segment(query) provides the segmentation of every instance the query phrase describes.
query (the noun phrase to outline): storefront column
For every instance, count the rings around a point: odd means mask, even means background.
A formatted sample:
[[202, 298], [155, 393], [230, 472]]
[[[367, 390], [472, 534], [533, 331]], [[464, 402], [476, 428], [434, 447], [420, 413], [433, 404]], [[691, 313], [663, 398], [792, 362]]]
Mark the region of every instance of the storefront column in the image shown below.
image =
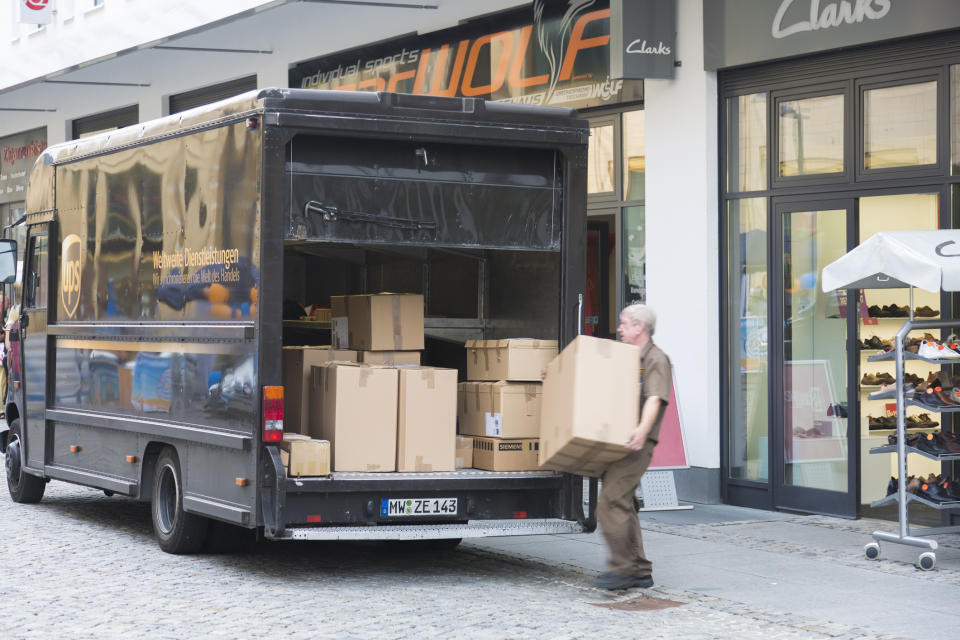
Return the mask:
[[647, 301], [659, 313], [655, 339], [672, 359], [682, 423], [686, 434], [687, 456], [691, 469], [675, 473], [680, 500], [715, 503], [720, 501], [720, 451], [718, 247], [718, 126], [716, 73], [704, 71], [702, 3], [697, 0], [678, 0], [677, 58], [681, 63], [673, 80], [649, 80], [645, 81], [646, 137], [646, 175]]

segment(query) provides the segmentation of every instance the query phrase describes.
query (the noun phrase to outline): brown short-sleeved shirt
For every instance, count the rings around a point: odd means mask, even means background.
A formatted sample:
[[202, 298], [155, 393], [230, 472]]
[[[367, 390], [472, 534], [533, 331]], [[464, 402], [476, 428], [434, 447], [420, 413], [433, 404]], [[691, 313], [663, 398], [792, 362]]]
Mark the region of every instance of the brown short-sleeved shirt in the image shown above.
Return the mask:
[[648, 436], [648, 440], [656, 444], [659, 438], [659, 433], [665, 410], [669, 402], [672, 387], [671, 364], [667, 355], [650, 340], [642, 349], [640, 358], [641, 378], [640, 408], [641, 412], [647, 398], [653, 396], [660, 398], [662, 402], [658, 416]]

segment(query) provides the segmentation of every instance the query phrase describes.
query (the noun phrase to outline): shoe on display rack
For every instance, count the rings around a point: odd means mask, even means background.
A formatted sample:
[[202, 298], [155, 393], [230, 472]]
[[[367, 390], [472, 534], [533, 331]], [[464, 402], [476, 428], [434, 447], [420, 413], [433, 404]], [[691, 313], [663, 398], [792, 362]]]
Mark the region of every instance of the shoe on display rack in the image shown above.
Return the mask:
[[914, 317], [922, 317], [926, 318], [938, 316], [940, 312], [926, 305], [914, 309]]
[[939, 433], [929, 433], [924, 437], [920, 438], [915, 446], [919, 450], [935, 456], [945, 455], [950, 453], [942, 439]]
[[954, 500], [949, 496], [945, 483], [939, 484], [936, 483], [922, 482], [916, 494], [936, 503], [950, 502]]

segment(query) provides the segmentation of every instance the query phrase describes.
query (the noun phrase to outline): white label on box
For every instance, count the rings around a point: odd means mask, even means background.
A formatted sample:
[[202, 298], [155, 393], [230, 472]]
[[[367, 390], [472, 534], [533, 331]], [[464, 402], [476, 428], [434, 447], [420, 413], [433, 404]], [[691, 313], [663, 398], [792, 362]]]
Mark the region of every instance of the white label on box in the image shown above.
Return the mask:
[[331, 326], [332, 348], [337, 349], [347, 349], [349, 341], [348, 326], [348, 318], [344, 316], [342, 317], [333, 317], [331, 320]]
[[502, 430], [501, 425], [502, 413], [497, 413], [485, 412], [485, 428], [486, 436], [491, 437], [497, 437], [501, 436]]

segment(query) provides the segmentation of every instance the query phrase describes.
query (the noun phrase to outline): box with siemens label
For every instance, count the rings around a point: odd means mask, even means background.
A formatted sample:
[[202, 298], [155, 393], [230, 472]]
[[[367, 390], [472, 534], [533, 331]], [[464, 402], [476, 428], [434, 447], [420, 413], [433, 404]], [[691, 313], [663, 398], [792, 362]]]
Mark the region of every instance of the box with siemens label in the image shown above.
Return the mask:
[[587, 336], [577, 336], [547, 367], [543, 390], [540, 430], [540, 468], [599, 477], [610, 463], [620, 459], [629, 452], [625, 445], [631, 433], [639, 424], [640, 372], [640, 348], [629, 344]]
[[424, 303], [423, 296], [419, 294], [404, 294], [382, 293], [380, 294], [354, 295], [346, 297], [348, 333], [350, 348], [367, 351], [401, 351], [422, 350], [424, 346]]
[[399, 396], [397, 430], [397, 472], [413, 472], [453, 471], [455, 467], [456, 441], [457, 370], [429, 367], [403, 366], [396, 369], [399, 376]]
[[398, 390], [398, 374], [397, 369], [354, 363], [326, 363], [311, 370], [311, 391], [310, 436], [331, 442], [331, 466], [334, 471], [394, 471], [396, 467]]
[[282, 350], [282, 381], [285, 391], [285, 426], [289, 431], [304, 434], [309, 433], [310, 379], [312, 367], [330, 361], [357, 361], [356, 351], [333, 349], [328, 346], [285, 346]]
[[459, 432], [464, 435], [510, 438], [522, 438], [539, 437], [540, 408], [542, 393], [542, 383], [523, 383], [500, 381], [496, 382], [461, 382], [458, 389], [458, 404]]
[[539, 442], [538, 438], [512, 439], [490, 438], [484, 437], [473, 437], [473, 468], [494, 471], [529, 471], [538, 469], [538, 460]]
[[540, 381], [543, 368], [557, 355], [558, 345], [557, 340], [547, 340], [520, 338], [497, 340], [466, 340], [467, 360], [467, 379], [473, 381]]

